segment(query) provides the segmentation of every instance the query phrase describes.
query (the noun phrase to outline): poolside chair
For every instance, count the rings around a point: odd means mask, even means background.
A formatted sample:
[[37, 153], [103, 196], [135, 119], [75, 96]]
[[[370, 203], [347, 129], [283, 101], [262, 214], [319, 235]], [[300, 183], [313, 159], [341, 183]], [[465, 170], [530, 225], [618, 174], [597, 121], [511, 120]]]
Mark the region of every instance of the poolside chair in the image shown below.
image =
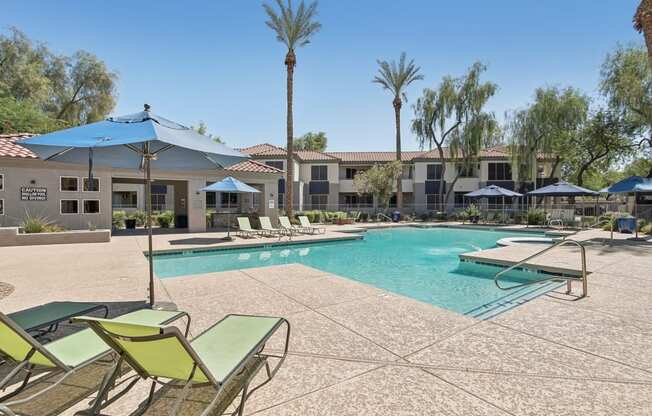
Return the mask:
[[[112, 349], [90, 329], [85, 329], [44, 345], [30, 335], [6, 315], [0, 312], [0, 353], [17, 364], [0, 382], [0, 390], [7, 388], [19, 373], [25, 372], [24, 378], [18, 387], [0, 398], [0, 414], [12, 414], [10, 407], [28, 402], [57, 386], [70, 376], [100, 360], [109, 359], [112, 354]], [[159, 324], [168, 324], [183, 317], [188, 318], [187, 331], [190, 319], [187, 313], [178, 311], [163, 311], [143, 309], [114, 318], [114, 322], [146, 325]], [[46, 388], [26, 398], [11, 401], [10, 399], [24, 390], [33, 374], [38, 371], [53, 377], [60, 373], [59, 378]], [[119, 375], [121, 366], [119, 364], [106, 374], [101, 385], [105, 387], [113, 384]], [[93, 404], [93, 408], [98, 410], [112, 402], [124, 393], [120, 392], [110, 400], [104, 401], [104, 396], [98, 395]]]
[[[175, 327], [133, 324], [98, 318], [80, 317], [73, 320], [88, 323], [95, 333], [100, 337], [144, 379], [151, 379], [152, 383], [148, 397], [139, 407], [137, 414], [143, 414], [156, 398], [154, 393], [157, 382], [167, 388], [181, 388], [180, 393], [174, 403], [166, 407], [170, 415], [177, 414], [192, 388], [212, 387], [214, 391], [212, 399], [201, 415], [213, 414], [229, 405], [240, 392], [242, 397], [236, 411], [242, 416], [247, 398], [256, 390], [269, 382], [275, 375], [287, 356], [290, 328], [289, 322], [283, 318], [242, 315], [228, 315], [190, 341]], [[286, 326], [285, 343], [281, 356], [264, 352], [267, 341], [284, 323]], [[250, 390], [249, 383], [264, 366], [267, 378]], [[274, 358], [279, 360], [272, 370], [268, 358]], [[106, 391], [100, 391], [97, 396], [106, 396]]]
[[325, 228], [321, 227], [316, 227], [312, 226], [307, 216], [299, 216], [298, 218], [302, 227], [308, 232], [312, 234], [318, 233], [324, 234], [326, 230]]
[[279, 221], [280, 227], [288, 231], [291, 235], [293, 234], [300, 233], [305, 231], [307, 231], [303, 229], [305, 228], [292, 224], [287, 216], [279, 216]]
[[271, 221], [269, 217], [264, 216], [259, 218], [261, 226], [261, 230], [266, 233], [270, 236], [278, 236], [279, 238], [284, 235], [292, 236], [291, 232], [283, 228], [276, 228], [272, 226]]
[[248, 217], [237, 217], [238, 226], [238, 230], [235, 235], [245, 238], [254, 238], [262, 233], [261, 231], [252, 228]]

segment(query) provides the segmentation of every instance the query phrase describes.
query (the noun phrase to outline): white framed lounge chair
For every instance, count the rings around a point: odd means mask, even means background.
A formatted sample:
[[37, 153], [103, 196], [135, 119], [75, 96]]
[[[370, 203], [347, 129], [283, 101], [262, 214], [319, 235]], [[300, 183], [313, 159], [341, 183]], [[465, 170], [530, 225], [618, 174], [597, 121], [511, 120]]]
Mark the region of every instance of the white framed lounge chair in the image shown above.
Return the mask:
[[[79, 317], [74, 320], [85, 322], [143, 379], [152, 381], [149, 395], [133, 413], [142, 415], [158, 400], [165, 396], [165, 389], [180, 389], [176, 399], [164, 406], [165, 414], [176, 415], [182, 407], [185, 400], [194, 388], [213, 387], [212, 398], [200, 415], [218, 414], [240, 394], [241, 398], [236, 410], [239, 415], [243, 414], [246, 401], [254, 391], [271, 381], [283, 363], [287, 355], [290, 333], [290, 323], [283, 318], [245, 315], [228, 315], [190, 341], [175, 327], [129, 324], [98, 318]], [[265, 351], [266, 342], [285, 324], [285, 344], [281, 353], [275, 354]], [[255, 387], [250, 388], [250, 383], [263, 367], [267, 376]], [[155, 388], [158, 383], [165, 386], [155, 393]], [[274, 366], [270, 366], [270, 358], [276, 361]], [[100, 391], [97, 395], [106, 395], [106, 391]], [[161, 414], [156, 410], [151, 414]]]
[[299, 216], [298, 218], [302, 227], [302, 228], [306, 230], [306, 232], [313, 234], [324, 234], [326, 230], [324, 227], [316, 227], [311, 224], [307, 216]]
[[305, 231], [302, 227], [292, 224], [287, 216], [279, 216], [279, 221], [280, 227], [288, 231], [291, 235], [293, 234], [300, 233]]
[[238, 226], [238, 230], [235, 235], [245, 238], [254, 238], [262, 233], [261, 231], [252, 228], [248, 217], [237, 217]]
[[284, 228], [277, 228], [273, 227], [270, 218], [266, 216], [263, 216], [259, 218], [261, 226], [261, 230], [266, 233], [270, 236], [278, 236], [279, 238], [284, 235], [292, 236], [290, 232]]

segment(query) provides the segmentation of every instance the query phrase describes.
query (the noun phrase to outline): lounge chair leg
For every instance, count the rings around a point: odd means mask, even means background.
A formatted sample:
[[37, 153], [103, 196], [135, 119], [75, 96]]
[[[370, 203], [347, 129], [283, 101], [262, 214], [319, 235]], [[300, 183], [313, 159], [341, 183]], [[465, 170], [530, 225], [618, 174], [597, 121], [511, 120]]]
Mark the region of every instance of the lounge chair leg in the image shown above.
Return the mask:
[[245, 403], [247, 398], [249, 383], [246, 383], [243, 388], [242, 393], [242, 397], [239, 405], [238, 412], [238, 416], [242, 416], [244, 412]]
[[[26, 367], [30, 366], [29, 365], [28, 361], [23, 361], [20, 363], [11, 371], [0, 381], [0, 390], [4, 390], [7, 385], [15, 376], [17, 374]], [[0, 400], [4, 400], [6, 398], [11, 396], [8, 396], [10, 395], [0, 397]]]

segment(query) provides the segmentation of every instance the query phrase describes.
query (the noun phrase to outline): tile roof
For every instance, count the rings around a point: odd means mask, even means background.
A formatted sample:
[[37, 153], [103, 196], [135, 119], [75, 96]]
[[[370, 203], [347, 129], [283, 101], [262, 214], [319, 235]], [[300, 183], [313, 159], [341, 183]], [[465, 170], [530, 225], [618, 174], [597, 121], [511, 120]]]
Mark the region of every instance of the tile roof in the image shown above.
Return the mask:
[[12, 134], [0, 134], [0, 157], [25, 158], [33, 159], [38, 158], [38, 156], [26, 148], [19, 145], [17, 142], [23, 139], [33, 136], [32, 134], [26, 133], [16, 133]]
[[[346, 163], [357, 162], [363, 163], [386, 162], [395, 160], [396, 156], [396, 152], [391, 151], [387, 152], [379, 152], [373, 151], [371, 152], [325, 152], [328, 154]], [[425, 153], [421, 151], [405, 151], [401, 153], [401, 161], [409, 161]]]
[[[284, 148], [267, 143], [255, 145], [249, 147], [238, 149], [241, 152], [249, 155], [258, 159], [286, 157], [286, 150]], [[305, 162], [316, 161], [337, 161], [338, 159], [326, 153], [315, 151], [310, 151], [300, 150], [294, 152], [295, 157], [301, 161]]]
[[285, 149], [268, 143], [259, 144], [243, 148], [237, 149], [239, 151], [248, 155], [256, 155], [261, 153], [274, 152], [280, 152], [283, 156], [285, 153]]
[[238, 172], [243, 172], [266, 173], [283, 173], [284, 171], [276, 168], [254, 160], [249, 159], [238, 163], [226, 169], [227, 171]]

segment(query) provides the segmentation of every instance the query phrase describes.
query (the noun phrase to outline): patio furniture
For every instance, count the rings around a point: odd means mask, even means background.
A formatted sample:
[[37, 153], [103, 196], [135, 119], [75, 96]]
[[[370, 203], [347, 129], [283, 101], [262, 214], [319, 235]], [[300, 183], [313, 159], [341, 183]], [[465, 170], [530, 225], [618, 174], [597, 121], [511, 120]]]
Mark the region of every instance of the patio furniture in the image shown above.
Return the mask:
[[45, 304], [8, 314], [7, 317], [17, 324], [20, 328], [38, 338], [39, 337], [57, 330], [60, 323], [66, 321], [75, 316], [85, 315], [97, 311], [102, 311], [105, 318], [108, 314], [108, 307], [102, 304], [87, 302], [51, 302]]
[[319, 234], [324, 234], [327, 230], [323, 227], [316, 227], [312, 226], [307, 216], [299, 216], [298, 218], [303, 229], [312, 234], [318, 233]]
[[[239, 194], [244, 193], [261, 193], [258, 189], [252, 187], [230, 176], [199, 190], [203, 192], [217, 192], [230, 194], [233, 193]], [[230, 220], [231, 212], [227, 210], [227, 235], [226, 240], [231, 240], [230, 233]]]
[[287, 216], [279, 216], [279, 221], [280, 227], [288, 231], [291, 235], [295, 233], [300, 233], [304, 231], [303, 227], [292, 224]]
[[[229, 404], [241, 392], [242, 396], [237, 409], [239, 415], [243, 415], [245, 402], [253, 392], [270, 381], [275, 375], [287, 356], [290, 333], [290, 323], [283, 318], [242, 315], [228, 315], [190, 341], [174, 326], [169, 327], [119, 322], [108, 319], [80, 317], [74, 320], [88, 323], [94, 332], [100, 337], [144, 379], [151, 379], [152, 383], [148, 397], [136, 412], [141, 415], [157, 399], [154, 393], [157, 382], [168, 388], [180, 388], [180, 393], [174, 403], [166, 409], [170, 415], [177, 414], [192, 388], [214, 387], [213, 399], [200, 415], [214, 414]], [[266, 342], [284, 324], [286, 325], [285, 344], [281, 356], [265, 352]], [[249, 384], [263, 366], [266, 370], [266, 379], [250, 390]], [[107, 384], [97, 396], [104, 397], [110, 388]], [[270, 357], [279, 360], [272, 370], [269, 361]], [[233, 383], [237, 379], [239, 384], [234, 388]], [[244, 373], [248, 374], [246, 378], [239, 377]], [[237, 394], [224, 394], [230, 391]], [[163, 383], [160, 379], [170, 380]]]
[[263, 216], [259, 218], [261, 226], [261, 230], [266, 233], [270, 236], [278, 236], [280, 237], [284, 235], [291, 235], [291, 232], [283, 228], [276, 228], [272, 226], [270, 218], [266, 216]]
[[252, 228], [248, 217], [237, 217], [238, 227], [239, 228], [235, 235], [245, 238], [254, 238], [261, 234], [261, 230], [257, 230]]
[[[0, 313], [0, 352], [17, 365], [0, 381], [0, 390], [6, 388], [17, 375], [23, 371], [25, 375], [21, 383], [16, 389], [0, 398], [0, 414], [12, 414], [9, 409], [13, 406], [28, 402], [61, 384], [65, 379], [98, 361], [109, 357], [112, 351], [107, 344], [90, 329], [85, 329], [44, 345], [30, 335], [6, 315]], [[114, 318], [112, 322], [135, 325], [166, 325], [184, 317], [187, 319], [186, 333], [191, 319], [187, 313], [178, 311], [166, 311], [142, 309]], [[59, 378], [47, 387], [26, 398], [13, 401], [9, 400], [27, 387], [31, 376], [37, 370], [49, 373], [53, 376], [60, 372]], [[113, 385], [120, 372], [120, 361], [111, 371], [106, 373], [101, 386]], [[105, 401], [106, 396], [98, 395], [93, 403], [93, 409], [99, 410], [112, 402], [124, 392], [119, 392], [114, 398]]]

